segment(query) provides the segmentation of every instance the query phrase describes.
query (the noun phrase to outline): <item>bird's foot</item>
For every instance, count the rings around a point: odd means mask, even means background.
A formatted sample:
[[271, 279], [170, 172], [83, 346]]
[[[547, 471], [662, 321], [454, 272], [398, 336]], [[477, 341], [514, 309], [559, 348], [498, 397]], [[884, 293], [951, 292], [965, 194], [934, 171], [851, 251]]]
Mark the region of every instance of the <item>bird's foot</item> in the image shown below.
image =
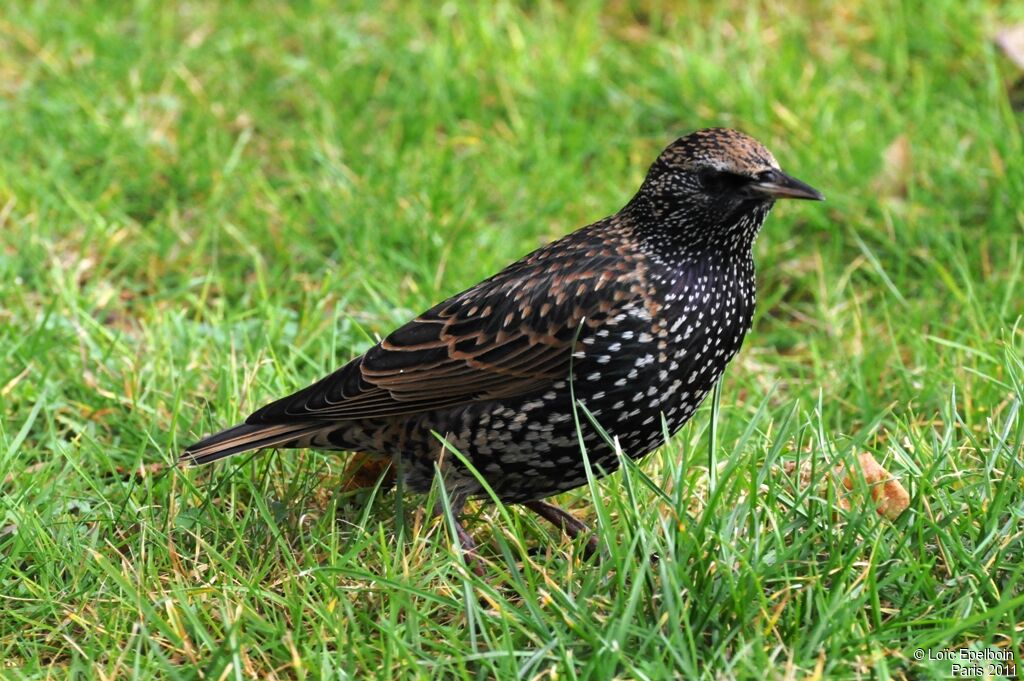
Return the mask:
[[463, 557], [468, 568], [474, 572], [478, 577], [482, 577], [485, 573], [483, 561], [478, 555], [476, 542], [466, 530], [458, 519], [454, 519], [455, 531], [461, 547]]
[[568, 536], [574, 540], [582, 534], [588, 535], [583, 550], [584, 558], [588, 559], [597, 554], [599, 547], [598, 536], [584, 523], [568, 512], [556, 506], [540, 500], [524, 502], [523, 505], [543, 518], [558, 527]]

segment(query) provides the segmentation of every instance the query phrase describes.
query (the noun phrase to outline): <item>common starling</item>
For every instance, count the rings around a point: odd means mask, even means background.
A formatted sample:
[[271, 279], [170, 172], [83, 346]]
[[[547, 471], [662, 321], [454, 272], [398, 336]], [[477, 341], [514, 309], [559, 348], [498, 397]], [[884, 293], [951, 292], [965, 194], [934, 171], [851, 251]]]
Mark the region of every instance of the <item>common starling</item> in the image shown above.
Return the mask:
[[[479, 479], [441, 444], [440, 435], [468, 460], [503, 502], [523, 504], [574, 537], [587, 529], [577, 518], [541, 500], [587, 483], [580, 437], [595, 472], [612, 472], [619, 466], [616, 452], [584, 413], [588, 412], [629, 457], [644, 457], [682, 427], [719, 379], [751, 327], [756, 297], [752, 243], [777, 198], [823, 200], [818, 190], [783, 173], [772, 154], [757, 140], [731, 129], [703, 129], [676, 140], [657, 157], [636, 195], [618, 213], [575, 231], [531, 253], [491, 277], [427, 310], [327, 377], [250, 415], [242, 424], [213, 435], [185, 449], [182, 461], [202, 465], [239, 452], [269, 447], [369, 452], [395, 461], [408, 489], [427, 492], [439, 466], [452, 507], [457, 513], [467, 499], [486, 495]], [[458, 522], [460, 542], [470, 558], [475, 545]]]

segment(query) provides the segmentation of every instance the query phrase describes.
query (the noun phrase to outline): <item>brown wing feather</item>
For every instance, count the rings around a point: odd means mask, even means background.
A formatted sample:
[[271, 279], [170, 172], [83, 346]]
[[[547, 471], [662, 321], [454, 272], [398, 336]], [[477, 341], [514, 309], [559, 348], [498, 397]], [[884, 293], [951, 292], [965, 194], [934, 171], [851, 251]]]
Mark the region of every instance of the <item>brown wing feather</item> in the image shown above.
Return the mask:
[[[635, 256], [608, 257], [608, 248], [599, 248], [589, 241], [584, 229], [533, 253], [482, 283], [445, 301], [401, 327], [364, 354], [316, 384], [262, 408], [247, 419], [249, 424], [345, 420], [401, 416], [478, 401], [530, 394], [568, 376], [573, 343], [580, 325], [595, 326], [614, 314], [615, 308], [638, 297], [646, 266]], [[618, 288], [612, 296], [602, 287]]]

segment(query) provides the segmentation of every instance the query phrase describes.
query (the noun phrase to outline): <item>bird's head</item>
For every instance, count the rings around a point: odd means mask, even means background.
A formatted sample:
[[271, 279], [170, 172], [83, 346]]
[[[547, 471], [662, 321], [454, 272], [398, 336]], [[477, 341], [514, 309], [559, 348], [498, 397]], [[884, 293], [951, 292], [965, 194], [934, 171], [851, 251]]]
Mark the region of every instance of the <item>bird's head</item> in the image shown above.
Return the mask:
[[730, 129], [712, 128], [695, 132], [676, 140], [665, 149], [650, 168], [639, 195], [656, 215], [659, 222], [671, 224], [675, 222], [692, 237], [748, 233], [752, 239], [768, 211], [777, 199], [790, 198], [822, 201], [825, 197], [811, 186], [784, 173], [772, 154], [759, 142], [746, 134]]

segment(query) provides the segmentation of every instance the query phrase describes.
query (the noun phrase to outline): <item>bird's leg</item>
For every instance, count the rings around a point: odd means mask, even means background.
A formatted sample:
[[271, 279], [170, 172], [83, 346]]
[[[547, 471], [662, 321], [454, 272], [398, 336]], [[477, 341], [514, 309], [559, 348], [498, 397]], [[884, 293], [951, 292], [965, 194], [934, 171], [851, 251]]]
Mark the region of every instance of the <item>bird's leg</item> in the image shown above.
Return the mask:
[[[456, 499], [452, 504], [452, 517], [456, 538], [458, 539], [462, 554], [468, 568], [472, 570], [477, 576], [485, 576], [484, 565], [477, 552], [477, 545], [474, 539], [463, 526], [460, 517], [462, 502]], [[442, 518], [445, 516], [445, 509], [439, 502], [434, 508], [433, 514]]]
[[585, 533], [589, 535], [584, 546], [584, 557], [589, 558], [598, 552], [598, 536], [584, 523], [568, 512], [556, 506], [539, 500], [522, 503], [524, 506], [558, 527], [573, 540]]
[[477, 554], [477, 546], [475, 541], [462, 525], [460, 520], [456, 517], [454, 520], [455, 531], [463, 553], [463, 557], [468, 567], [478, 576], [484, 576], [484, 566], [482, 561]]

